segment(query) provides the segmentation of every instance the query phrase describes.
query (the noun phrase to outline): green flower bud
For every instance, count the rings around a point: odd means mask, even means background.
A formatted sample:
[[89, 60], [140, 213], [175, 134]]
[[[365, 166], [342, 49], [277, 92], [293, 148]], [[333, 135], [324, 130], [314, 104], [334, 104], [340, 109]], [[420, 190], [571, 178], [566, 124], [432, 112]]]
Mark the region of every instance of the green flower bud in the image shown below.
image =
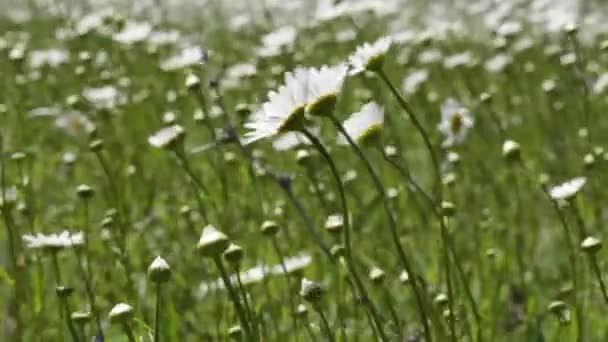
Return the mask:
[[238, 325], [234, 326], [233, 326], [228, 329], [228, 336], [233, 339], [241, 341], [243, 334], [242, 328]]
[[381, 269], [377, 267], [373, 267], [369, 272], [369, 276], [371, 280], [374, 284], [378, 285], [383, 283], [386, 277], [386, 273]]
[[123, 303], [119, 303], [112, 308], [109, 314], [109, 318], [111, 323], [123, 323], [121, 324], [127, 323], [132, 320], [134, 314], [134, 310], [132, 306], [128, 304]]
[[601, 248], [602, 246], [602, 241], [597, 238], [590, 236], [585, 238], [582, 242], [580, 246], [581, 246], [582, 250], [588, 253], [593, 254], [597, 253]]
[[301, 287], [300, 294], [304, 300], [311, 303], [315, 303], [319, 302], [322, 298], [324, 293], [324, 289], [320, 283], [316, 282], [303, 278], [301, 282]]
[[153, 282], [158, 283], [162, 283], [166, 282], [170, 279], [171, 275], [171, 271], [170, 267], [163, 257], [157, 256], [151, 264], [148, 269], [148, 276]]
[[95, 193], [95, 190], [85, 184], [82, 184], [78, 186], [76, 191], [78, 196], [83, 199], [89, 199], [93, 197]]
[[278, 224], [274, 221], [266, 220], [268, 221], [264, 221], [261, 227], [261, 231], [263, 235], [268, 236], [273, 236], [277, 234], [280, 228]]
[[243, 258], [244, 254], [244, 253], [243, 249], [239, 246], [235, 244], [231, 243], [225, 251], [224, 251], [223, 255], [226, 260], [227, 261], [233, 264], [237, 264], [240, 263]]
[[91, 312], [86, 312], [79, 311], [71, 313], [70, 318], [75, 323], [83, 325], [91, 321], [92, 317]]
[[218, 257], [222, 253], [223, 253], [230, 243], [228, 237], [223, 233], [219, 231], [211, 225], [209, 225], [204, 228], [201, 237], [197, 245], [197, 249], [203, 256], [208, 257]]

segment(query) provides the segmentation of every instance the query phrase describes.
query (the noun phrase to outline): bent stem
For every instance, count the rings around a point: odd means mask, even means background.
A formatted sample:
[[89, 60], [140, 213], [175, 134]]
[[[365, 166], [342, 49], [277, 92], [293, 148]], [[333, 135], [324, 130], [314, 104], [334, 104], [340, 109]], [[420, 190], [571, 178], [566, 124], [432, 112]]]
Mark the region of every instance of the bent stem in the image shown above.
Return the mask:
[[399, 234], [397, 230], [397, 225], [395, 219], [392, 215], [385, 189], [378, 175], [368, 159], [363, 152], [348, 133], [339, 120], [334, 116], [330, 114], [330, 118], [338, 130], [346, 139], [359, 159], [363, 162], [372, 179], [374, 185], [382, 201], [384, 210], [388, 220], [391, 236], [397, 250], [398, 256], [405, 270], [412, 276], [409, 282], [415, 297], [416, 302], [424, 330], [426, 341], [430, 342], [432, 339], [423, 297], [410, 261], [399, 239]]
[[337, 187], [342, 206], [342, 214], [344, 229], [344, 243], [345, 247], [344, 258], [350, 273], [354, 281], [356, 287], [361, 297], [363, 304], [367, 306], [368, 311], [376, 325], [377, 331], [380, 336], [381, 340], [386, 341], [388, 340], [383, 327], [380, 315], [371, 300], [356, 270], [355, 262], [352, 253], [352, 248], [350, 236], [350, 220], [348, 207], [344, 187], [337, 167], [328, 151], [316, 136], [304, 128], [302, 132], [310, 141], [313, 145], [324, 158], [329, 165]]

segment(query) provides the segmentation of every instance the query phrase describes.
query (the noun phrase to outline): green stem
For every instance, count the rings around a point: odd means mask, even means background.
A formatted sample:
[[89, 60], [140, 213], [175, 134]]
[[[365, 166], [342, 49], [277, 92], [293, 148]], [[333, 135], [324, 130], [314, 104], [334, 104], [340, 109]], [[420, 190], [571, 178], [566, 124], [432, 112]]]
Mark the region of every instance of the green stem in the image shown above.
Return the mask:
[[295, 311], [296, 309], [294, 299], [292, 293], [293, 293], [292, 288], [293, 290], [292, 284], [290, 280], [287, 268], [284, 262], [284, 258], [275, 235], [272, 238], [272, 244], [276, 254], [280, 261], [280, 264], [286, 280], [286, 296], [288, 297], [290, 309], [290, 313], [292, 317], [293, 322], [293, 326], [294, 332], [297, 328], [297, 321]]
[[444, 264], [446, 281], [448, 293], [449, 322], [450, 336], [451, 341], [456, 341], [457, 337], [456, 336], [455, 320], [454, 311], [454, 300], [455, 296], [454, 291], [452, 285], [451, 264], [449, 254], [449, 240], [447, 228], [447, 224], [441, 224], [441, 234], [443, 246], [443, 262]]
[[310, 141], [324, 158], [329, 165], [337, 187], [342, 206], [342, 213], [344, 229], [344, 240], [345, 250], [344, 257], [351, 275], [354, 281], [356, 287], [360, 294], [362, 301], [367, 308], [377, 328], [377, 331], [382, 341], [387, 341], [388, 339], [385, 333], [380, 316], [369, 296], [356, 270], [355, 262], [352, 253], [352, 248], [350, 236], [350, 220], [348, 207], [344, 187], [338, 169], [326, 148], [314, 134], [305, 129], [301, 131]]
[[315, 304], [314, 307], [321, 319], [322, 325], [322, 329], [330, 342], [335, 342], [335, 338], [333, 333], [330, 327], [326, 316], [322, 309], [320, 308], [318, 304]]
[[232, 302], [235, 307], [238, 316], [240, 321], [241, 326], [244, 332], [246, 339], [251, 337], [249, 326], [245, 312], [242, 307], [238, 295], [233, 288], [232, 283], [225, 269], [220, 256], [214, 257], [214, 261], [221, 275], [221, 277]]
[[128, 323], [124, 323], [123, 326], [124, 331], [127, 336], [129, 342], [137, 342], [137, 341]]
[[340, 133], [345, 137], [357, 156], [364, 164], [382, 201], [385, 213], [389, 222], [389, 227], [392, 239], [397, 251], [401, 263], [405, 270], [411, 276], [409, 282], [415, 297], [416, 302], [420, 316], [421, 322], [424, 328], [425, 337], [427, 342], [433, 341], [429, 325], [423, 297], [418, 285], [417, 277], [400, 241], [396, 222], [391, 212], [385, 189], [380, 179], [369, 160], [348, 133], [341, 123], [335, 116], [331, 115], [330, 118]]
[[156, 298], [155, 319], [154, 341], [155, 342], [159, 342], [160, 340], [160, 322], [161, 300], [161, 288], [162, 286], [160, 282], [158, 282], [156, 288]]

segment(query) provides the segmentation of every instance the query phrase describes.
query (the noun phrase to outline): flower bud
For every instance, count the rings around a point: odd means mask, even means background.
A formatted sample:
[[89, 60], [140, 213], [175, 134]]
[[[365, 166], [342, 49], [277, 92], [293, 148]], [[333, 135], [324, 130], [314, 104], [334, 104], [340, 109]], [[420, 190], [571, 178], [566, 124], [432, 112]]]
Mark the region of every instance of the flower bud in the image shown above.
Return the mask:
[[79, 311], [71, 313], [70, 318], [75, 323], [83, 325], [91, 321], [92, 317], [91, 312], [86, 312]]
[[193, 90], [197, 89], [200, 85], [200, 81], [199, 77], [192, 73], [189, 73], [186, 77], [185, 81], [185, 85], [189, 90]]
[[228, 247], [224, 252], [223, 255], [226, 260], [227, 261], [233, 264], [238, 264], [243, 258], [244, 253], [243, 249], [239, 246], [235, 244], [231, 243]]
[[263, 235], [268, 236], [275, 236], [278, 232], [280, 228], [278, 224], [274, 221], [266, 220], [268, 221], [264, 221], [261, 227], [261, 231]]
[[61, 298], [66, 298], [72, 295], [74, 291], [74, 289], [73, 288], [60, 285], [56, 287], [56, 291], [57, 295]]
[[594, 254], [598, 252], [601, 249], [602, 245], [602, 241], [597, 238], [590, 236], [584, 239], [580, 245], [582, 250], [590, 254]]
[[303, 278], [301, 282], [301, 287], [300, 294], [304, 300], [311, 303], [315, 303], [319, 302], [322, 298], [324, 291], [323, 287], [320, 283], [316, 282]]
[[94, 196], [95, 192], [92, 188], [85, 184], [82, 184], [78, 186], [76, 191], [78, 196], [83, 199], [89, 199]]
[[95, 139], [89, 143], [89, 149], [94, 152], [96, 152], [100, 151], [103, 147], [104, 143], [102, 139]]
[[410, 278], [408, 272], [404, 270], [404, 272], [403, 270], [399, 276], [399, 281], [403, 284], [407, 284], [409, 282]]
[[325, 224], [325, 228], [328, 232], [338, 234], [343, 230], [344, 226], [344, 221], [342, 215], [335, 214], [328, 216], [328, 217]]
[[386, 277], [386, 273], [381, 269], [377, 267], [373, 267], [369, 272], [369, 276], [371, 280], [374, 284], [378, 285], [383, 283]]
[[574, 23], [569, 23], [564, 26], [564, 32], [569, 35], [576, 35], [579, 29], [578, 25]]
[[307, 307], [303, 304], [299, 304], [297, 308], [295, 313], [297, 317], [303, 318], [307, 316], [308, 312], [308, 311]]
[[330, 253], [333, 257], [338, 258], [344, 256], [345, 250], [345, 249], [344, 245], [340, 244], [334, 244], [336, 245], [332, 245], [330, 249]]
[[309, 151], [304, 149], [301, 149], [297, 151], [296, 155], [296, 159], [298, 163], [298, 164], [302, 165], [306, 163], [306, 162], [310, 160], [311, 155]]
[[250, 115], [251, 114], [251, 110], [249, 105], [242, 103], [238, 103], [235, 109], [236, 114], [240, 117], [244, 118]]
[[158, 283], [162, 283], [166, 282], [170, 279], [171, 275], [171, 271], [170, 267], [163, 257], [157, 256], [149, 267], [148, 270], [148, 276], [153, 282]]
[[590, 153], [588, 153], [584, 156], [583, 160], [585, 168], [590, 169], [595, 165], [595, 161], [596, 161], [594, 154]]
[[442, 306], [448, 303], [448, 299], [447, 295], [443, 293], [440, 293], [436, 295], [433, 301], [436, 304], [440, 306]]
[[230, 327], [228, 330], [228, 336], [232, 338], [233, 339], [240, 341], [242, 339], [243, 333], [242, 328], [238, 325], [237, 325]]
[[11, 160], [19, 162], [25, 159], [26, 158], [26, 154], [23, 152], [14, 152], [11, 156]]
[[512, 140], [507, 140], [503, 143], [502, 150], [502, 154], [504, 158], [508, 161], [517, 161], [521, 159], [520, 144]]
[[197, 249], [203, 256], [210, 257], [218, 257], [228, 246], [230, 242], [227, 236], [223, 233], [219, 231], [212, 225], [207, 225], [203, 230], [201, 237], [197, 245]]
[[448, 201], [443, 201], [441, 204], [441, 212], [444, 217], [452, 217], [454, 216], [456, 211], [453, 203]]
[[109, 315], [110, 322], [115, 323], [127, 323], [133, 318], [134, 314], [134, 310], [132, 306], [128, 304], [123, 303], [119, 303], [112, 308]]

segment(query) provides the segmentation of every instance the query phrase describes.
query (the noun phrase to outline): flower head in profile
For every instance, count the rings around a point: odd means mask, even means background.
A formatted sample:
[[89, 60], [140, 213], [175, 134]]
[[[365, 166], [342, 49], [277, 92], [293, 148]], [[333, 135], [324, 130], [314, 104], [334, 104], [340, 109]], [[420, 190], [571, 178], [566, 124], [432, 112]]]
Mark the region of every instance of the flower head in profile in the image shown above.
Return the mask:
[[263, 104], [261, 109], [253, 114], [245, 126], [249, 131], [245, 134], [244, 143], [249, 144], [258, 140], [274, 136], [278, 134], [297, 130], [301, 127], [305, 112], [307, 96], [307, 87], [308, 73], [306, 69], [297, 67], [296, 71], [285, 73], [285, 83], [276, 90], [268, 93], [268, 100]]
[[438, 128], [445, 138], [442, 146], [452, 146], [463, 142], [469, 129], [473, 126], [474, 122], [468, 109], [452, 98], [448, 98], [442, 106], [441, 111], [442, 118]]
[[171, 126], [163, 128], [148, 138], [149, 144], [155, 147], [164, 148], [169, 148], [175, 145], [185, 134], [183, 127], [177, 124]]
[[319, 68], [312, 68], [308, 69], [307, 102], [307, 112], [312, 115], [327, 115], [333, 112], [337, 99], [338, 94], [344, 82], [347, 72], [347, 67], [344, 63], [333, 66], [323, 66]]
[[22, 238], [25, 243], [27, 248], [32, 249], [40, 249], [52, 251], [56, 251], [62, 249], [77, 246], [84, 244], [84, 236], [82, 232], [71, 233], [67, 231], [64, 231], [58, 234], [45, 234], [39, 233], [32, 235], [27, 234], [22, 236]]
[[581, 190], [586, 183], [586, 177], [577, 177], [555, 186], [550, 189], [549, 192], [550, 197], [554, 200], [569, 200], [575, 197]]
[[350, 68], [349, 75], [356, 75], [361, 73], [366, 70], [373, 71], [377, 71], [381, 69], [384, 63], [384, 58], [391, 46], [392, 41], [390, 37], [386, 36], [386, 37], [381, 38], [372, 44], [368, 43], [365, 43], [357, 48], [353, 54], [349, 58], [349, 62]]
[[[375, 102], [366, 103], [359, 112], [354, 113], [346, 120], [343, 123], [344, 128], [349, 136], [360, 145], [365, 145], [373, 142], [379, 137], [383, 127], [384, 117], [384, 109]], [[344, 135], [339, 135], [338, 139], [338, 143], [342, 145], [347, 145], [348, 141]]]

